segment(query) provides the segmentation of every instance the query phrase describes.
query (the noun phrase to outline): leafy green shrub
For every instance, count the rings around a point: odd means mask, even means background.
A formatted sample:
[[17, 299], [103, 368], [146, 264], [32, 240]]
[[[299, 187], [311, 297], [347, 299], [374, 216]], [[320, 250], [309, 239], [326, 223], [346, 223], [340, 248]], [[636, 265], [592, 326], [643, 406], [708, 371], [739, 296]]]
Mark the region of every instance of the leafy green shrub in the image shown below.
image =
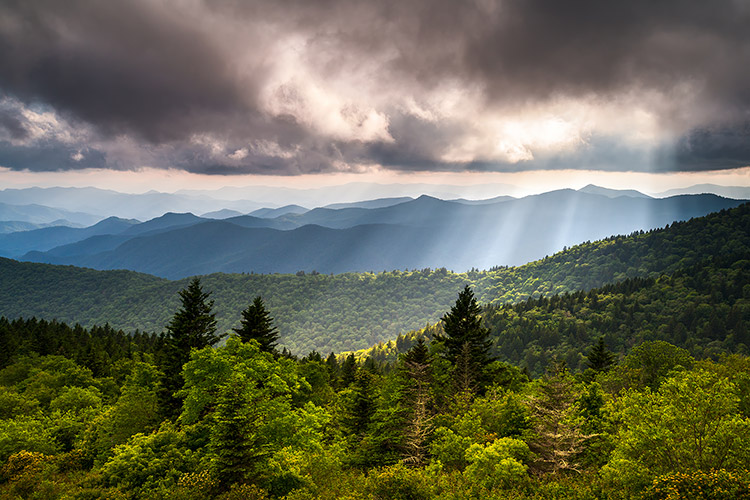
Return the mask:
[[473, 443], [471, 438], [460, 436], [448, 427], [437, 427], [433, 434], [433, 440], [430, 446], [430, 452], [434, 459], [440, 462], [446, 469], [453, 470], [462, 470], [466, 464], [466, 452]]
[[187, 446], [184, 434], [169, 424], [164, 424], [159, 430], [149, 435], [137, 434], [126, 443], [115, 447], [113, 456], [101, 467], [102, 479], [107, 486], [115, 486], [126, 491], [144, 491], [164, 487], [173, 487], [185, 473], [189, 473], [199, 469], [197, 457]]
[[367, 490], [375, 500], [427, 500], [433, 497], [429, 479], [423, 469], [408, 468], [401, 463], [391, 466], [371, 471], [367, 483]]
[[5, 481], [13, 481], [26, 474], [33, 473], [41, 471], [45, 461], [48, 457], [44, 453], [24, 451], [24, 450], [10, 456], [5, 464], [0, 471], [0, 478]]
[[489, 444], [485, 445], [473, 444], [466, 452], [466, 458], [469, 463], [464, 473], [470, 481], [489, 490], [500, 488], [507, 488], [524, 485], [528, 481], [527, 466], [522, 462], [529, 459], [530, 451], [527, 445], [522, 441], [510, 438], [500, 438]]
[[660, 476], [656, 478], [644, 496], [648, 500], [735, 500], [750, 499], [750, 475], [745, 471], [739, 473], [721, 469], [708, 471], [696, 471], [689, 473], [676, 472]]
[[42, 420], [30, 417], [20, 417], [10, 420], [0, 420], [0, 463], [5, 461], [13, 454], [24, 450], [32, 452], [38, 452], [51, 455], [58, 452], [58, 446], [46, 422]]

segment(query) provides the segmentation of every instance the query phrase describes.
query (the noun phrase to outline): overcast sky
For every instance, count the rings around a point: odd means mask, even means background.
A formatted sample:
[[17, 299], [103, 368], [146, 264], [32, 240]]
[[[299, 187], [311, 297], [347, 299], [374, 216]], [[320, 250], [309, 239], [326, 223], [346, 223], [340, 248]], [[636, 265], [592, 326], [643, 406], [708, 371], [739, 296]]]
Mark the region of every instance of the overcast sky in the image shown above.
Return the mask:
[[539, 170], [655, 173], [659, 175], [722, 171], [748, 183], [750, 147], [750, 2], [742, 0], [633, 0], [614, 2], [595, 0], [411, 0], [127, 1], [119, 2], [10, 0], [0, 3], [0, 167], [0, 178], [107, 170], [207, 174], [220, 181], [243, 173], [282, 176], [372, 175], [483, 173], [522, 173]]

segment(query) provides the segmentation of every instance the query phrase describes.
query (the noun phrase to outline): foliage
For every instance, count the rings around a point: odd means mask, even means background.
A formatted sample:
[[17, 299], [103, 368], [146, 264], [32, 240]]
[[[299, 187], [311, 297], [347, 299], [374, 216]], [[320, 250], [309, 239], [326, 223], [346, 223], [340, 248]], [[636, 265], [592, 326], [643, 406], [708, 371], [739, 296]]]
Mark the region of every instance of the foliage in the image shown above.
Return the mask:
[[261, 296], [257, 296], [253, 301], [246, 309], [242, 311], [242, 316], [240, 327], [233, 329], [243, 341], [256, 340], [263, 351], [274, 353], [278, 339], [278, 330], [273, 324], [273, 319], [270, 314], [266, 309]]
[[[249, 298], [261, 295], [275, 314], [281, 344], [297, 354], [304, 354], [314, 349], [323, 353], [362, 349], [394, 338], [399, 333], [421, 328], [427, 323], [435, 323], [455, 299], [455, 290], [470, 284], [480, 301], [497, 306], [542, 297], [546, 299], [567, 292], [587, 291], [608, 284], [636, 278], [654, 279], [700, 263], [707, 256], [719, 258], [750, 252], [750, 204], [683, 222], [676, 222], [663, 229], [612, 237], [596, 242], [587, 242], [541, 260], [517, 267], [503, 267], [481, 272], [452, 273], [444, 269], [358, 273], [289, 275], [217, 274], [202, 277], [202, 282], [216, 300], [217, 330], [226, 333], [240, 324], [237, 313], [245, 308]], [[160, 332], [179, 305], [177, 292], [189, 284], [189, 280], [170, 281], [129, 271], [96, 271], [65, 266], [25, 263], [0, 258], [0, 314], [10, 317], [54, 318], [86, 327], [108, 323], [116, 329]], [[524, 360], [523, 346], [531, 340], [533, 331], [517, 343], [513, 338], [516, 332], [508, 334], [513, 345], [500, 353], [504, 360], [514, 363]], [[618, 354], [647, 338], [637, 334], [629, 346], [612, 342], [604, 335], [606, 343]], [[599, 330], [583, 342], [587, 350], [593, 340], [607, 332]], [[544, 367], [546, 360], [530, 358], [532, 371], [537, 361]], [[680, 311], [671, 311], [672, 316], [680, 319]]]
[[[750, 260], [745, 250], [710, 258], [658, 277], [630, 279], [600, 288], [480, 309], [467, 300], [470, 323], [492, 330], [499, 359], [483, 365], [483, 391], [455, 390], [455, 364], [474, 357], [466, 342], [452, 361], [446, 342], [428, 342], [451, 331], [450, 320], [401, 337], [379, 351], [326, 356], [313, 351], [303, 358], [266, 352], [257, 341], [232, 336], [221, 346], [193, 346], [179, 371], [179, 417], [173, 421], [157, 404], [164, 391], [164, 337], [142, 335], [130, 339], [109, 327], [81, 327], [36, 320], [0, 320], [1, 344], [8, 347], [0, 361], [0, 498], [287, 499], [339, 498], [344, 499], [606, 499], [747, 498], [750, 456], [750, 368], [747, 336]], [[699, 226], [715, 236], [732, 232], [721, 213], [712, 219], [680, 225], [674, 231], [686, 238]], [[622, 245], [673, 241], [671, 230], [635, 235]], [[695, 247], [714, 244], [696, 235]], [[208, 296], [200, 289], [199, 302], [209, 305]]]
[[412, 500], [427, 500], [433, 498], [433, 489], [428, 478], [418, 469], [407, 468], [402, 463], [391, 466], [373, 470], [370, 474], [367, 483], [367, 490], [375, 499]]
[[183, 475], [199, 469], [198, 455], [187, 446], [188, 442], [185, 433], [168, 424], [164, 424], [159, 430], [151, 434], [137, 434], [126, 443], [115, 447], [114, 456], [101, 466], [102, 479], [105, 485], [114, 486], [125, 491], [132, 491], [139, 495], [149, 490], [165, 487], [175, 487]]
[[465, 471], [465, 476], [472, 482], [489, 490], [497, 488], [508, 488], [524, 484], [528, 479], [526, 462], [530, 457], [530, 451], [528, 445], [521, 440], [510, 438], [500, 438], [486, 445], [474, 444], [466, 450], [466, 457], [468, 464]]
[[750, 474], [732, 472], [722, 469], [717, 470], [685, 472], [673, 472], [656, 478], [644, 496], [648, 500], [737, 500], [750, 498]]
[[629, 391], [616, 403], [619, 417], [623, 423], [617, 440], [612, 462], [607, 466], [611, 474], [615, 475], [624, 467], [638, 470], [653, 477], [675, 472], [705, 471], [723, 469], [736, 470], [750, 464], [750, 444], [743, 436], [750, 435], [750, 420], [739, 415], [737, 390], [732, 382], [713, 373], [702, 370], [680, 372], [663, 382], [656, 393], [647, 388], [641, 392]]

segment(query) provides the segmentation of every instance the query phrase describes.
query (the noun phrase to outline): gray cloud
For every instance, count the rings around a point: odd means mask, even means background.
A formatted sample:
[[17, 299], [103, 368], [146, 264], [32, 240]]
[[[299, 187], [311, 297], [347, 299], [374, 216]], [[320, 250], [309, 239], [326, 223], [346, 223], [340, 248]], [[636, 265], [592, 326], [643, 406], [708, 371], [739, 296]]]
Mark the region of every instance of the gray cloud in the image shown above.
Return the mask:
[[[126, 2], [5, 1], [0, 7], [0, 90], [13, 105], [0, 106], [0, 165], [37, 170], [75, 169], [96, 165], [114, 168], [175, 167], [204, 174], [333, 172], [373, 164], [401, 170], [521, 170], [533, 168], [599, 168], [611, 170], [691, 170], [729, 168], [750, 164], [748, 124], [750, 113], [750, 8], [745, 2], [689, 0], [606, 2], [594, 0], [478, 0], [471, 2], [428, 0], [357, 2], [338, 0], [221, 1], [201, 3], [133, 1]], [[562, 103], [611, 110], [594, 119], [561, 115], [576, 131], [552, 146], [538, 135], [539, 124]], [[642, 106], [660, 133], [646, 141], [631, 139], [639, 114], [628, 115], [634, 104]], [[35, 130], [22, 111], [44, 107], [56, 118]], [[510, 133], [502, 121], [523, 122], [523, 133]], [[624, 110], [619, 128], [606, 122], [619, 119], [618, 110]]]

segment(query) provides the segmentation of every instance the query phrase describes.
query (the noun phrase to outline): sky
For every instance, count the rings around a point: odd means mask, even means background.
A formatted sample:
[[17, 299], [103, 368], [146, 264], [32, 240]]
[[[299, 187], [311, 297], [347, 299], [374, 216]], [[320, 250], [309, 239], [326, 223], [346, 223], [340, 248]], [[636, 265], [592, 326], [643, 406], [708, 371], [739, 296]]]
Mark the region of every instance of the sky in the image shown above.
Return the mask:
[[272, 0], [266, 1], [134, 0], [119, 2], [12, 0], [0, 3], [0, 187], [93, 185], [133, 192], [233, 185], [317, 186], [347, 182], [497, 184], [517, 186], [522, 194], [558, 187], [580, 187], [589, 183], [654, 192], [706, 182], [750, 186], [750, 2], [739, 0], [681, 0], [609, 2], [598, 0], [381, 0]]

